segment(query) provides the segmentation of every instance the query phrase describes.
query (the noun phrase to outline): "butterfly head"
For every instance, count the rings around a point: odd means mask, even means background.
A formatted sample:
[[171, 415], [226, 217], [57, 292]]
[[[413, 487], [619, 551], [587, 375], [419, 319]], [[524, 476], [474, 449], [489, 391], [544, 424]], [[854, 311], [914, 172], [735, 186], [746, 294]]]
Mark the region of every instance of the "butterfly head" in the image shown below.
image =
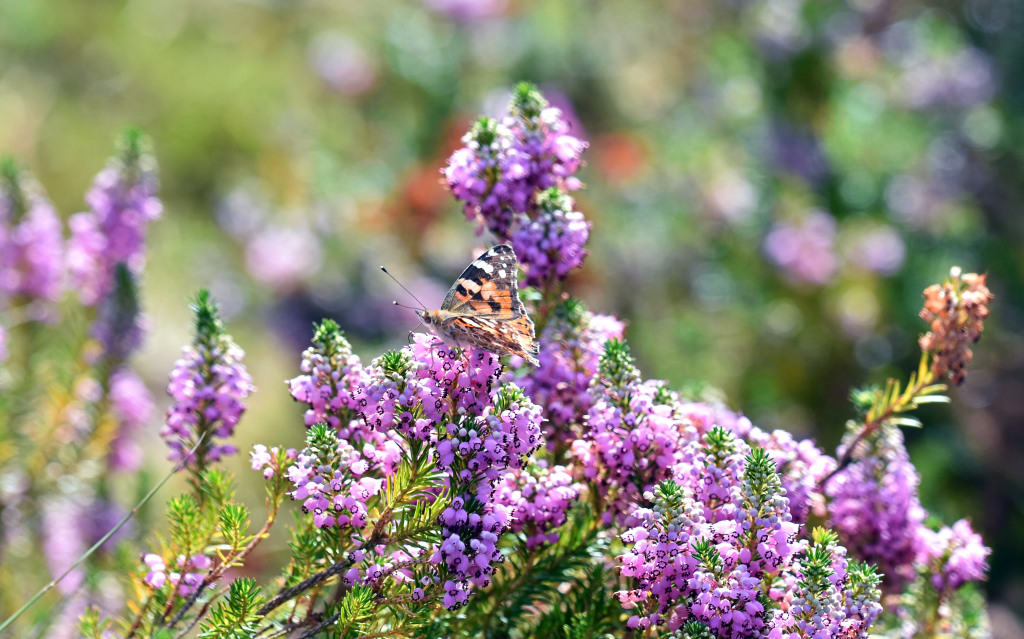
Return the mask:
[[417, 315], [426, 326], [436, 326], [439, 320], [439, 313], [435, 310], [424, 310], [415, 310]]

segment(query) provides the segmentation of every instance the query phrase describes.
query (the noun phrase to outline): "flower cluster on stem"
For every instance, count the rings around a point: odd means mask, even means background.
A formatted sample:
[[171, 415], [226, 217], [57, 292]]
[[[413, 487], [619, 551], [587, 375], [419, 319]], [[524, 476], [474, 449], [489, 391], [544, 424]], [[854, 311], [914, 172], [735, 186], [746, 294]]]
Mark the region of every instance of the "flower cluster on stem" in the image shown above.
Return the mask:
[[590, 313], [577, 299], [569, 298], [559, 305], [550, 316], [539, 338], [539, 366], [530, 368], [525, 375], [517, 380], [526, 395], [543, 408], [545, 419], [545, 438], [550, 450], [566, 447], [581, 436], [584, 418], [594, 402], [590, 384], [598, 370], [599, 362], [609, 339], [623, 339], [624, 323], [612, 316]]
[[119, 155], [102, 171], [97, 175], [91, 189], [86, 196], [90, 211], [74, 214], [69, 221], [71, 235], [68, 246], [67, 261], [72, 284], [79, 294], [80, 301], [87, 306], [96, 305], [114, 289], [114, 265], [124, 262], [133, 273], [141, 272], [145, 258], [145, 240], [148, 224], [160, 216], [163, 207], [157, 196], [158, 184], [155, 161], [147, 148], [147, 142], [138, 130], [129, 130], [123, 138]]
[[38, 184], [10, 160], [4, 160], [0, 165], [0, 310], [13, 300], [28, 302], [39, 301], [45, 304], [54, 302], [60, 296], [63, 272], [63, 244], [60, 221], [52, 205]]
[[642, 495], [670, 477], [672, 467], [678, 462], [685, 440], [682, 436], [682, 424], [675, 413], [676, 403], [665, 395], [662, 383], [655, 381], [642, 382], [625, 342], [614, 339], [608, 341], [600, 360], [598, 372], [591, 381], [590, 390], [594, 401], [586, 414], [584, 436], [572, 443], [572, 453], [585, 479], [591, 482], [598, 497], [605, 501], [602, 516], [607, 523], [616, 520], [623, 524]]
[[188, 457], [186, 466], [195, 471], [205, 468], [207, 464], [237, 451], [237, 447], [225, 441], [233, 435], [234, 430], [246, 407], [244, 401], [254, 390], [251, 379], [242, 361], [244, 353], [225, 331], [219, 316], [217, 307], [207, 291], [203, 290], [198, 293], [193, 306], [195, 317], [195, 337], [192, 345], [183, 348], [182, 357], [175, 363], [167, 390], [173, 401], [167, 412], [166, 422], [161, 434], [171, 450], [169, 458], [176, 461], [184, 459], [197, 444], [196, 452]]
[[581, 155], [587, 144], [569, 133], [567, 123], [558, 109], [550, 106], [533, 84], [521, 83], [515, 90], [506, 116], [499, 121], [485, 117], [479, 119], [463, 139], [465, 146], [454, 151], [443, 174], [453, 195], [462, 202], [467, 219], [478, 222], [478, 233], [486, 228], [502, 242], [511, 242], [526, 274], [525, 284], [548, 289], [581, 264], [585, 256], [584, 246], [588, 240], [590, 225], [574, 207], [573, 200], [565, 193], [582, 187], [575, 174], [581, 164]]

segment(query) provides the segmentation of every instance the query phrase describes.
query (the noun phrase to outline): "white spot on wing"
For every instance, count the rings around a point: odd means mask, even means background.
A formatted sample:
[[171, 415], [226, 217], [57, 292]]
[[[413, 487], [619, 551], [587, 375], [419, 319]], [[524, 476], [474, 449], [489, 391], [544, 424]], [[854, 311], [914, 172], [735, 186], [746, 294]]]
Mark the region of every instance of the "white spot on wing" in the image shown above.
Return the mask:
[[483, 271], [489, 275], [492, 273], [493, 269], [492, 265], [482, 260], [478, 259], [473, 262], [473, 265]]
[[498, 277], [504, 279], [506, 276], [506, 271], [503, 267], [502, 269], [498, 271]]

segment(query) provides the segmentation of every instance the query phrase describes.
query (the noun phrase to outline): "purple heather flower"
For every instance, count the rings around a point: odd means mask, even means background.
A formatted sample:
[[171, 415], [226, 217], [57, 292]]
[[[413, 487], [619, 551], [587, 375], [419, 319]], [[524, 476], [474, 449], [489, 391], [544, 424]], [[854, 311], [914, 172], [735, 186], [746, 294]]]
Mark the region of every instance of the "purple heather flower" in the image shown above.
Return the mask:
[[583, 491], [583, 485], [576, 482], [570, 470], [563, 466], [548, 468], [543, 459], [537, 466], [519, 471], [509, 471], [503, 475], [495, 487], [494, 501], [507, 507], [511, 515], [511, 531], [517, 533], [527, 531], [526, 546], [531, 549], [544, 544], [557, 542], [559, 535], [554, 530], [566, 522], [566, 514], [572, 504], [578, 500]]
[[[464, 603], [472, 585], [486, 587], [493, 572], [492, 563], [503, 559], [496, 542], [511, 524], [510, 507], [492, 500], [493, 487], [509, 471], [523, 468], [524, 461], [540, 444], [541, 409], [528, 400], [515, 385], [497, 386], [503, 369], [496, 357], [487, 352], [469, 349], [464, 352], [443, 345], [436, 337], [417, 333], [412, 344], [400, 350], [389, 352], [363, 369], [352, 356], [333, 324], [319, 326], [303, 367], [309, 374], [292, 381], [293, 395], [309, 403], [315, 423], [307, 432], [307, 445], [286, 472], [295, 487], [290, 496], [301, 501], [317, 527], [344, 527], [357, 539], [368, 523], [369, 502], [376, 500], [414, 442], [418, 450], [424, 443], [436, 470], [444, 473], [446, 489], [456, 496], [438, 519], [443, 542], [424, 556], [451, 585], [443, 601], [454, 608]], [[344, 577], [351, 583], [370, 583], [389, 572], [387, 566], [374, 564]], [[253, 468], [265, 468], [267, 455], [264, 448], [253, 453]], [[396, 578], [410, 577], [400, 570]]]
[[836, 232], [836, 221], [830, 214], [818, 211], [810, 213], [802, 223], [797, 225], [785, 223], [777, 223], [767, 235], [764, 242], [764, 250], [769, 259], [781, 269], [786, 278], [795, 283], [820, 285], [827, 284], [834, 276], [838, 268], [838, 261], [834, 247], [834, 240]]
[[580, 436], [584, 418], [593, 402], [590, 386], [606, 344], [611, 339], [623, 339], [624, 323], [611, 315], [596, 315], [585, 310], [577, 300], [570, 299], [552, 314], [539, 339], [539, 366], [529, 370], [525, 376], [516, 380], [528, 397], [543, 408], [546, 420], [545, 438], [550, 449], [569, 444]]
[[690, 441], [673, 470], [673, 478], [645, 496], [654, 506], [635, 510], [634, 518], [640, 523], [620, 535], [628, 550], [619, 557], [622, 575], [631, 578], [635, 588], [617, 594], [625, 607], [634, 612], [627, 624], [632, 629], [664, 624], [670, 632], [685, 627], [683, 635], [744, 639], [751, 637], [866, 637], [866, 631], [880, 610], [876, 578], [870, 570], [855, 566], [848, 575], [844, 549], [835, 543], [835, 534], [815, 535], [815, 546], [798, 539], [799, 524], [793, 522], [786, 496], [772, 458], [763, 448], [752, 449], [723, 428], [714, 427], [699, 441]]
[[5, 162], [0, 169], [0, 253], [0, 307], [5, 306], [9, 298], [18, 297], [25, 301], [41, 300], [47, 302], [56, 301], [61, 292], [63, 240], [60, 221], [53, 207], [38, 184], [10, 162]]
[[303, 352], [300, 367], [302, 374], [288, 381], [290, 392], [293, 398], [310, 406], [305, 414], [305, 423], [307, 427], [322, 421], [338, 431], [344, 439], [350, 439], [359, 433], [363, 438], [367, 438], [367, 428], [361, 417], [355, 397], [367, 383], [366, 374], [358, 356], [354, 355], [338, 324], [332, 320], [326, 320], [316, 327], [311, 346]]
[[154, 405], [152, 396], [145, 384], [133, 371], [126, 369], [119, 369], [111, 376], [109, 394], [112, 410], [118, 422], [118, 431], [110, 445], [108, 456], [108, 465], [114, 471], [133, 471], [139, 468], [142, 458], [142, 450], [133, 438], [134, 434], [150, 420], [154, 411]]
[[189, 556], [179, 555], [176, 560], [178, 571], [168, 572], [166, 563], [160, 555], [150, 553], [143, 556], [143, 562], [149, 570], [142, 581], [155, 590], [161, 589], [168, 582], [174, 586], [178, 595], [184, 597], [189, 597], [199, 588], [206, 572], [212, 565], [212, 561], [209, 556], [202, 554]]
[[197, 318], [196, 338], [193, 345], [184, 347], [182, 357], [175, 364], [167, 389], [174, 402], [168, 409], [166, 423], [161, 433], [171, 449], [169, 458], [176, 461], [185, 458], [203, 432], [206, 438], [188, 464], [200, 467], [237, 451], [236, 446], [216, 441], [229, 438], [246, 407], [243, 400], [255, 390], [242, 360], [244, 353], [225, 332], [217, 314], [217, 310], [207, 291], [200, 291], [194, 306]]
[[[290, 494], [293, 499], [303, 501], [303, 511], [313, 514], [314, 525], [322, 528], [337, 527], [351, 527], [358, 532], [368, 524], [367, 502], [381, 492], [383, 480], [367, 474], [370, 470], [380, 474], [394, 474], [394, 467], [387, 473], [381, 472], [388, 461], [379, 449], [370, 444], [362, 445], [359, 451], [345, 439], [339, 439], [336, 432], [320, 423], [310, 430], [307, 437], [307, 447], [296, 456], [295, 463], [287, 469], [287, 477], [296, 487]], [[398, 448], [399, 458], [394, 460], [396, 468], [402, 451]], [[257, 459], [254, 455], [252, 467], [256, 468]]]
[[822, 516], [824, 510], [824, 496], [820, 493], [819, 482], [835, 468], [836, 460], [822, 451], [812, 439], [798, 440], [786, 431], [776, 430], [769, 433], [752, 424], [748, 418], [732, 411], [724, 405], [693, 402], [682, 404], [677, 411], [689, 430], [693, 429], [695, 434], [690, 437], [702, 437], [714, 426], [722, 427], [751, 446], [763, 448], [774, 460], [789, 502], [790, 511], [795, 522], [804, 524], [812, 512]]
[[432, 335], [416, 334], [412, 345], [375, 361], [368, 369], [371, 381], [356, 398], [367, 424], [378, 432], [396, 431], [406, 438], [430, 441], [435, 447], [438, 469], [451, 471], [457, 459], [460, 467], [455, 479], [468, 482], [481, 475], [487, 479], [479, 485], [482, 500], [504, 469], [522, 467], [522, 460], [540, 445], [541, 410], [512, 385], [495, 388], [503, 369], [495, 356], [484, 351], [471, 349], [461, 352]]
[[660, 482], [670, 478], [672, 468], [678, 461], [685, 441], [680, 428], [681, 422], [675, 412], [677, 404], [676, 398], [666, 393], [663, 384], [657, 381], [642, 382], [624, 342], [613, 340], [608, 342], [600, 362], [598, 374], [592, 379], [590, 391], [594, 400], [585, 418], [584, 436], [572, 443], [572, 453], [587, 480], [591, 481], [606, 502], [606, 510], [601, 515], [607, 524], [616, 518], [621, 523], [628, 523], [629, 514], [643, 493], [652, 490]]
[[156, 194], [158, 185], [154, 159], [144, 148], [144, 143], [139, 132], [130, 132], [126, 137], [122, 153], [97, 175], [92, 188], [85, 198], [91, 210], [73, 215], [69, 221], [71, 232], [67, 255], [67, 262], [73, 286], [78, 290], [80, 300], [84, 305], [93, 306], [110, 294], [114, 287], [114, 266], [123, 261], [133, 273], [141, 272], [145, 258], [145, 237], [148, 223], [161, 215], [162, 205]]
[[581, 188], [581, 183], [574, 175], [581, 164], [581, 155], [587, 144], [568, 133], [569, 127], [558, 109], [549, 106], [536, 88], [525, 83], [518, 86], [509, 108], [509, 114], [499, 122], [485, 117], [480, 119], [463, 139], [465, 146], [453, 153], [443, 173], [455, 197], [463, 202], [467, 219], [478, 222], [478, 231], [488, 228], [501, 242], [513, 242], [522, 263], [529, 273], [529, 264], [536, 264], [531, 283], [547, 282], [551, 277], [564, 278], [564, 274], [581, 263], [584, 256], [583, 247], [589, 233], [589, 225], [573, 207], [570, 198], [549, 196], [545, 212], [538, 196], [552, 188], [569, 191]]
[[638, 607], [644, 614], [635, 616], [632, 627], [646, 627], [667, 620], [670, 631], [679, 627], [685, 619], [703, 622], [716, 636], [725, 638], [757, 636], [767, 628], [765, 603], [773, 593], [774, 577], [789, 569], [801, 544], [797, 540], [798, 525], [792, 521], [772, 460], [762, 451], [752, 450], [723, 429], [715, 428], [701, 441], [690, 441], [673, 470], [673, 481], [663, 482], [646, 498], [654, 502], [654, 509], [638, 508], [633, 514], [640, 524], [621, 534], [628, 551], [620, 557], [622, 575], [634, 578], [637, 589], [620, 594], [620, 600], [629, 607]]
[[943, 526], [938, 532], [923, 527], [919, 532], [917, 543], [916, 561], [919, 570], [930, 577], [931, 584], [941, 592], [955, 590], [968, 581], [975, 581], [983, 579], [988, 568], [986, 559], [992, 550], [984, 545], [981, 536], [973, 531], [968, 520], [962, 519], [951, 526]]
[[[913, 562], [915, 554], [915, 544], [921, 533], [926, 512], [920, 503], [917, 490], [920, 479], [904, 446], [902, 432], [897, 426], [885, 425], [872, 440], [859, 442], [851, 464], [831, 477], [823, 489], [828, 499], [828, 525], [839, 534], [840, 541], [857, 557], [876, 566], [884, 576], [887, 587], [897, 588], [914, 578]], [[855, 435], [848, 432], [838, 452], [840, 458]]]
[[5, 328], [0, 324], [0, 364], [6, 361], [9, 355], [7, 345], [7, 332]]
[[586, 252], [584, 248], [589, 238], [590, 223], [584, 218], [582, 213], [573, 210], [574, 200], [553, 187], [538, 196], [537, 216], [529, 221], [524, 221], [512, 237], [512, 246], [525, 272], [524, 285], [545, 289], [550, 288], [551, 283], [564, 280], [572, 270], [582, 265]]
[[772, 612], [767, 635], [770, 639], [802, 639], [806, 637], [847, 639], [868, 637], [870, 628], [881, 611], [879, 578], [873, 566], [847, 561], [847, 550], [838, 544], [835, 532], [815, 528], [812, 534], [813, 542], [806, 550], [798, 555], [790, 573], [785, 575], [781, 581], [786, 590], [781, 607]]

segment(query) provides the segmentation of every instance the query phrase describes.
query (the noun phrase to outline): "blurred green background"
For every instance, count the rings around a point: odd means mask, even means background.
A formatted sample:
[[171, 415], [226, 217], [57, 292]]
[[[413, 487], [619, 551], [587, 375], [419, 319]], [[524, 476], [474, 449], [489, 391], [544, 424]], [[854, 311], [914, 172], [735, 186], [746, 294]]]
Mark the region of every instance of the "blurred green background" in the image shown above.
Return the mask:
[[[254, 442], [299, 446], [305, 430], [281, 380], [294, 376], [314, 319], [336, 317], [366, 360], [403, 341], [415, 317], [389, 303], [402, 293], [376, 269], [382, 262], [427, 303], [439, 299], [474, 249], [483, 245], [441, 183], [440, 169], [477, 113], [500, 114], [515, 81], [533, 81], [574, 120], [574, 133], [590, 142], [577, 204], [593, 223], [589, 260], [568, 287], [597, 312], [615, 313], [629, 322], [628, 337], [644, 373], [695, 393], [718, 392], [757, 424], [813, 437], [832, 453], [852, 412], [847, 397], [852, 387], [904, 375], [918, 363], [920, 291], [956, 266], [987, 273], [996, 300], [969, 377], [947, 405], [922, 411], [925, 429], [907, 434], [925, 506], [948, 524], [967, 515], [994, 549], [989, 587], [996, 636], [1024, 636], [1013, 615], [1024, 611], [1024, 289], [1024, 3], [1013, 0], [972, 0], [968, 2], [764, 0], [623, 2], [464, 0], [346, 2], [149, 0], [113, 1], [0, 0], [0, 153], [16, 157], [39, 178], [64, 218], [84, 207], [83, 196], [123, 128], [136, 124], [151, 136], [160, 166], [165, 215], [152, 226], [142, 297], [152, 332], [136, 364], [159, 398], [179, 348], [190, 340], [187, 300], [200, 286], [212, 288], [259, 388], [238, 436], [243, 451]], [[142, 443], [159, 469], [165, 454], [156, 422]], [[243, 478], [249, 472], [244, 454], [231, 462]], [[261, 489], [252, 481], [250, 501], [261, 502]]]

